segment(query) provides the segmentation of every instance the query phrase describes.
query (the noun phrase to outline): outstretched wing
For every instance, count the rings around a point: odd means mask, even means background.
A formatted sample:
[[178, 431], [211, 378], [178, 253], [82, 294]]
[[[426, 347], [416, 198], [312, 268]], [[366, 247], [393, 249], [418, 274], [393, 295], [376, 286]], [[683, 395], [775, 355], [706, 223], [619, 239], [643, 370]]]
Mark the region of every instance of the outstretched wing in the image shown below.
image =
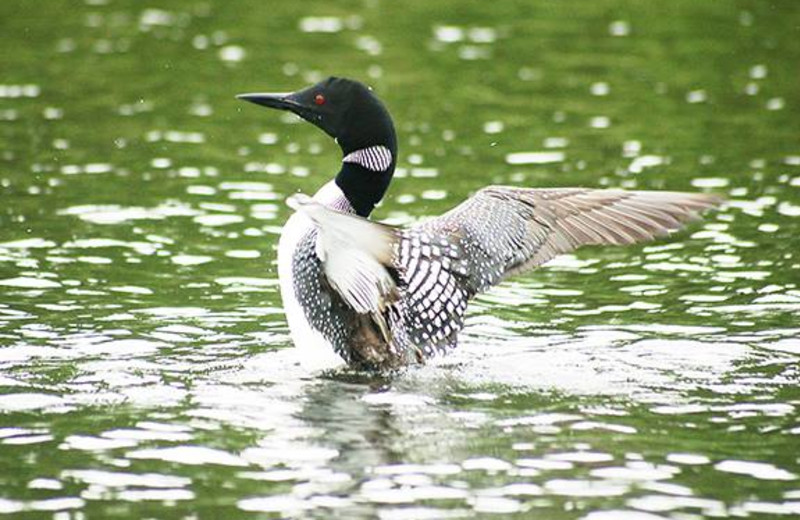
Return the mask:
[[670, 192], [575, 189], [531, 189], [507, 187], [487, 187], [448, 213], [404, 231], [399, 251], [399, 261], [407, 281], [407, 310], [410, 339], [423, 346], [426, 355], [454, 347], [457, 341], [457, 334], [463, 326], [467, 301], [476, 294], [515, 274], [542, 264], [560, 254], [569, 252], [583, 245], [619, 245], [645, 241], [665, 234], [697, 216], [698, 212], [714, 206], [722, 200], [712, 195]]
[[435, 237], [445, 237], [458, 245], [467, 264], [466, 284], [470, 291], [480, 292], [510, 276], [543, 264], [557, 255], [569, 252], [583, 245], [622, 245], [645, 241], [665, 235], [698, 216], [699, 212], [717, 205], [722, 201], [718, 196], [708, 194], [652, 191], [599, 190], [575, 188], [533, 189], [493, 186], [483, 189], [466, 201], [444, 215], [420, 225], [419, 229]]

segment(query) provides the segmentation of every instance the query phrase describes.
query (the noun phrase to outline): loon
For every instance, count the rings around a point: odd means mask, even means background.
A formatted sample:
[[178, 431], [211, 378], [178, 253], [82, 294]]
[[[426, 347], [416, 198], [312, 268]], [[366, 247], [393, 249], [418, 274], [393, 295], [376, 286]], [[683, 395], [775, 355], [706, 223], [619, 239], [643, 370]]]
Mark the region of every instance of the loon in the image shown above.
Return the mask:
[[397, 163], [397, 136], [389, 111], [368, 86], [351, 79], [332, 77], [297, 92], [240, 94], [237, 98], [270, 108], [291, 111], [334, 138], [342, 150], [341, 170], [312, 197], [295, 193], [286, 202], [295, 211], [282, 230], [278, 250], [278, 273], [284, 308], [294, 344], [305, 351], [312, 367], [344, 362], [359, 369], [388, 370], [419, 363], [455, 348], [471, 298], [513, 275], [526, 271], [583, 245], [619, 245], [636, 243], [665, 235], [722, 201], [712, 194], [653, 191], [627, 191], [618, 189], [486, 187], [443, 215], [407, 228], [395, 227], [367, 219], [387, 190]]

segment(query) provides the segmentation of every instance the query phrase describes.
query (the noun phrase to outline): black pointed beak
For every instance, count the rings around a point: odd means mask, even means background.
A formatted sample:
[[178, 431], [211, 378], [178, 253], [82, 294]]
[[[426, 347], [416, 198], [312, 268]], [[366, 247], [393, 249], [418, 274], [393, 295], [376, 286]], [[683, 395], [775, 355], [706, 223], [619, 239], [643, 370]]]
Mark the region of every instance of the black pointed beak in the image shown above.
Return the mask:
[[319, 87], [314, 86], [294, 92], [272, 93], [251, 93], [236, 95], [238, 99], [269, 108], [289, 111], [320, 128], [331, 136], [336, 137], [330, 123], [331, 117], [325, 114], [321, 106], [314, 101], [314, 94]]
[[250, 102], [259, 105], [271, 108], [283, 110], [288, 110], [297, 113], [302, 109], [302, 105], [298, 103], [293, 93], [249, 93], [236, 95], [237, 99]]

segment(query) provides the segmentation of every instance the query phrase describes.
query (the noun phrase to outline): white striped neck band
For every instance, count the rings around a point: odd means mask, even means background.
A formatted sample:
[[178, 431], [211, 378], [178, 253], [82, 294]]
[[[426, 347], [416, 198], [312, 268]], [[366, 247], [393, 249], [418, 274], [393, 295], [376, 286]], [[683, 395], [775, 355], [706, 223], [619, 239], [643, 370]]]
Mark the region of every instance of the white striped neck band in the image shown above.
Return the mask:
[[390, 150], [386, 146], [378, 145], [357, 150], [345, 156], [342, 160], [343, 163], [355, 163], [369, 170], [377, 172], [387, 171], [392, 161], [392, 155]]

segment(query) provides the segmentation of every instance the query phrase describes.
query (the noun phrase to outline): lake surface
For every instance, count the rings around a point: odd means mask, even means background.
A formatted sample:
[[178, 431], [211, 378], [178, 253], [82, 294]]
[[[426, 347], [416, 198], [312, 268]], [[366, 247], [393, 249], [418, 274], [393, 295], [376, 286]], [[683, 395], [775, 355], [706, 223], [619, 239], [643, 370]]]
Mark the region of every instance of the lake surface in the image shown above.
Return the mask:
[[[559, 2], [367, 1], [326, 2], [54, 0], [43, 3], [3, 0], [0, 11], [0, 515], [23, 519], [160, 518], [378, 518], [384, 520], [494, 517], [597, 520], [735, 518], [797, 518], [800, 514], [800, 230], [800, 8], [790, 1]], [[402, 155], [396, 179], [375, 217], [398, 225], [416, 222], [444, 212], [486, 184], [712, 191], [728, 197], [726, 206], [673, 237], [637, 247], [584, 249], [501, 286], [475, 301], [457, 351], [426, 366], [384, 376], [338, 370], [315, 374], [300, 367], [281, 311], [274, 250], [288, 211], [283, 199], [298, 190], [313, 194], [338, 169], [339, 149], [321, 132], [296, 118], [235, 101], [237, 92], [297, 89], [329, 75], [356, 77], [372, 85], [396, 117]]]

